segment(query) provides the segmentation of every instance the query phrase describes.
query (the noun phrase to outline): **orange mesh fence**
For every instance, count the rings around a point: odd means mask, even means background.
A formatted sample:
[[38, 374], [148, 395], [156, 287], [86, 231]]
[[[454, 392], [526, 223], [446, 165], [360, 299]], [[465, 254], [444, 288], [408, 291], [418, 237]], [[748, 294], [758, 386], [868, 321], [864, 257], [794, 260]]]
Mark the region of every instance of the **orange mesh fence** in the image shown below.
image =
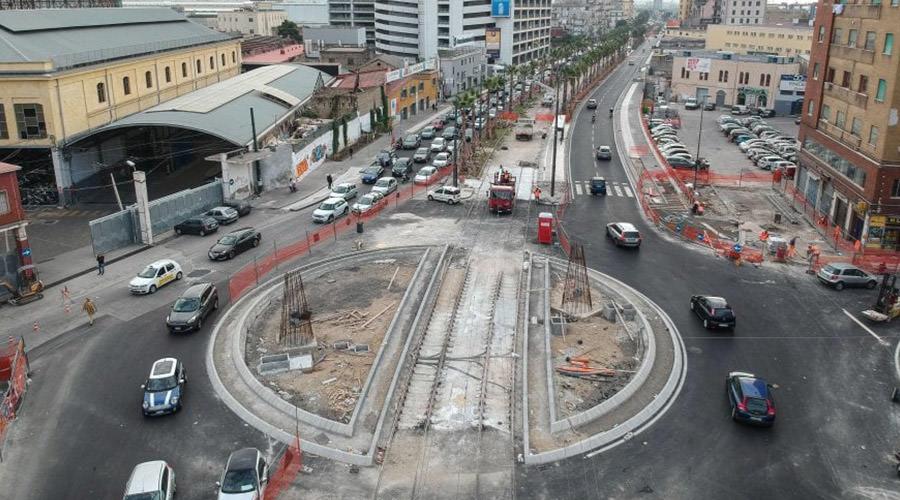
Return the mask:
[[0, 443], [2, 443], [11, 422], [15, 419], [17, 410], [26, 390], [28, 365], [24, 342], [22, 338], [16, 339], [9, 337], [6, 347], [0, 355], [0, 380], [7, 381], [9, 386], [0, 403]]
[[264, 500], [277, 500], [281, 494], [285, 492], [294, 481], [302, 467], [302, 451], [300, 447], [299, 436], [284, 450], [284, 452], [276, 461], [274, 472], [270, 476], [269, 483], [265, 493]]

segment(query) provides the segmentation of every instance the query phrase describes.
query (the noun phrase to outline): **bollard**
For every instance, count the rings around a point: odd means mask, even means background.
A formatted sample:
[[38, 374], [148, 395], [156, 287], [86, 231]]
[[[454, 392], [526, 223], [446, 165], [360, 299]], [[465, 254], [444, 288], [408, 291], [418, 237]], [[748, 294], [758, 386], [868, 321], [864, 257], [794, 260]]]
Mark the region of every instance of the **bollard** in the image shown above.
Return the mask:
[[356, 232], [360, 234], [364, 232], [363, 223], [363, 221], [362, 220], [358, 220], [356, 224]]

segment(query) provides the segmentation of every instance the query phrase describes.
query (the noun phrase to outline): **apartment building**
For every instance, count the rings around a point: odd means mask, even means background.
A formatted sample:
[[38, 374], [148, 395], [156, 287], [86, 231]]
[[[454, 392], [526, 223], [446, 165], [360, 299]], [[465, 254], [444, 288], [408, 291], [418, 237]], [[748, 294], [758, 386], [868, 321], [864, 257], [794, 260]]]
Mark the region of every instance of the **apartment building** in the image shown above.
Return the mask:
[[763, 24], [742, 26], [728, 25], [709, 25], [706, 29], [706, 50], [727, 51], [738, 53], [749, 53], [783, 55], [789, 56], [810, 54], [812, 43], [812, 28], [808, 26], [776, 25]]
[[806, 90], [806, 101], [799, 134], [802, 145], [798, 174], [794, 180], [795, 187], [803, 193], [820, 218], [842, 228], [850, 238], [861, 240], [867, 249], [900, 250], [900, 131], [898, 127], [897, 108], [900, 103], [900, 57], [894, 57], [894, 38], [900, 31], [900, 0], [876, 1], [869, 3], [833, 4], [829, 2], [820, 3], [816, 12]]
[[375, 47], [375, 0], [329, 0], [329, 9], [330, 25], [344, 27], [361, 27], [366, 29], [366, 42], [371, 47]]
[[221, 12], [217, 14], [216, 30], [224, 32], [238, 32], [244, 35], [255, 36], [272, 36], [277, 34], [277, 28], [289, 17], [285, 11], [272, 9], [271, 4], [260, 4], [255, 7], [229, 12]]
[[731, 25], [755, 25], [764, 24], [766, 12], [766, 0], [722, 0], [719, 18], [722, 24]]

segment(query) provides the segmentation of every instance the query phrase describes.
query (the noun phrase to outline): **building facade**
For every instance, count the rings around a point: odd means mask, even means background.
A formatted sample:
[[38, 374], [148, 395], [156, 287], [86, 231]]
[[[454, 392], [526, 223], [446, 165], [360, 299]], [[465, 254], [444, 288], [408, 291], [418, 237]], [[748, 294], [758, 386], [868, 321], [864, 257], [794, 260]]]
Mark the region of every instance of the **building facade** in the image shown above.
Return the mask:
[[724, 25], [708, 25], [706, 31], [706, 49], [712, 51], [728, 51], [738, 53], [762, 53], [789, 56], [810, 54], [812, 43], [812, 29], [807, 26], [755, 25], [744, 26]]
[[702, 102], [706, 98], [720, 106], [742, 105], [773, 108], [780, 91], [782, 76], [788, 75], [792, 78], [800, 73], [800, 63], [796, 58], [693, 51], [685, 51], [681, 54], [674, 56], [672, 66], [671, 91], [681, 99], [694, 97]]
[[104, 7], [108, 8], [121, 7], [121, 0], [3, 0], [0, 4], [0, 10], [17, 10], [38, 9], [61, 8], [95, 8]]
[[330, 25], [334, 26], [349, 27], [363, 27], [366, 31], [366, 36], [367, 44], [373, 47], [375, 46], [375, 0], [329, 0], [329, 11]]
[[816, 7], [816, 3], [802, 4], [790, 4], [782, 2], [777, 4], [769, 3], [766, 10], [766, 22], [770, 24], [778, 23], [788, 25], [794, 24], [799, 25], [810, 26], [815, 14]]
[[551, 26], [563, 29], [570, 35], [596, 37], [615, 26], [617, 22], [631, 17], [627, 12], [633, 9], [633, 5], [629, 0], [628, 5], [618, 0], [558, 0], [553, 2], [552, 7]]
[[217, 30], [224, 32], [238, 32], [244, 35], [255, 36], [273, 36], [277, 34], [277, 28], [289, 17], [286, 11], [272, 9], [270, 5], [262, 4], [251, 9], [243, 9], [231, 12], [222, 12], [217, 14]]
[[453, 49], [439, 49], [439, 65], [442, 83], [441, 91], [444, 97], [448, 97], [478, 86], [483, 82], [486, 76], [486, 58], [483, 46], [475, 45], [457, 47]]
[[358, 27], [344, 27], [330, 26], [310, 27], [308, 26], [303, 28], [303, 38], [305, 44], [310, 44], [317, 45], [321, 47], [340, 46], [345, 46], [358, 47], [366, 45], [366, 32], [364, 28]]
[[757, 25], [765, 23], [766, 9], [766, 0], [722, 0], [721, 7], [721, 13], [717, 16], [722, 24], [731, 25]]
[[840, 5], [822, 2], [816, 12], [806, 91], [806, 101], [799, 135], [802, 145], [795, 185], [820, 217], [843, 229], [845, 238], [861, 240], [866, 249], [883, 249], [895, 251], [900, 249], [900, 134], [898, 129], [897, 108], [900, 101], [900, 60], [893, 56], [895, 34], [900, 31], [900, 10], [895, 2]]
[[[5, 163], [0, 163], [0, 281], [5, 281], [15, 288], [20, 288], [18, 268], [32, 263], [30, 246], [27, 239], [26, 226], [28, 225], [18, 184], [17, 173], [22, 167]], [[9, 296], [5, 287], [0, 286], [0, 299], [6, 300]]]
[[288, 20], [289, 20], [301, 26], [327, 26], [330, 21], [328, 0], [286, 0], [279, 2], [273, 3], [272, 8], [286, 11]]

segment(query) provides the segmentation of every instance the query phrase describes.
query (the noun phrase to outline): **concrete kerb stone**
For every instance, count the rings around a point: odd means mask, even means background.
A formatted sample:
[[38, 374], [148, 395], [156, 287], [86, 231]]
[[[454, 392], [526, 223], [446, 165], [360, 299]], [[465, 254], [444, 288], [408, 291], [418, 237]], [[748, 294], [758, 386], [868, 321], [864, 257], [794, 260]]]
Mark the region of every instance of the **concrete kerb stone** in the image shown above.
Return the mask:
[[547, 382], [548, 401], [547, 401], [551, 424], [557, 420], [556, 400], [553, 379], [553, 373], [551, 344], [550, 340], [551, 336], [551, 322], [550, 287], [551, 282], [550, 275], [550, 261], [548, 256], [544, 263], [544, 271], [545, 275], [544, 288], [544, 319], [545, 367]]
[[[610, 398], [584, 411], [567, 418], [559, 420], [551, 420], [551, 433], [563, 432], [588, 423], [612, 411], [637, 392], [643, 385], [649, 376], [654, 364], [656, 355], [656, 344], [651, 327], [646, 317], [640, 309], [634, 308], [643, 326], [641, 333], [645, 347], [645, 354], [638, 370], [627, 385]], [[598, 272], [590, 270], [596, 284], [606, 287], [626, 302], [631, 303], [626, 297], [613, 288], [599, 279], [606, 276]], [[564, 269], [567, 263], [554, 259], [550, 264], [560, 269]], [[548, 334], [547, 343], [549, 344], [550, 339]]]
[[529, 402], [528, 396], [529, 392], [528, 379], [528, 359], [529, 355], [528, 346], [529, 331], [531, 326], [530, 311], [530, 304], [532, 289], [533, 254], [526, 251], [528, 255], [528, 269], [526, 279], [526, 296], [524, 312], [524, 318], [526, 323], [523, 336], [521, 357], [522, 363], [522, 397], [523, 447], [524, 451], [523, 456], [527, 454], [530, 449], [530, 429], [528, 404]]
[[384, 431], [384, 423], [391, 407], [394, 403], [394, 393], [400, 380], [400, 376], [407, 362], [415, 362], [415, 360], [408, 360], [410, 347], [418, 329], [424, 311], [431, 300], [429, 299], [434, 293], [435, 284], [442, 273], [450, 247], [447, 243], [439, 257], [428, 286], [423, 293], [421, 303], [410, 327], [404, 347], [401, 353], [385, 399], [384, 406], [376, 426], [369, 452], [370, 456], [374, 457], [376, 445], [381, 439], [381, 435]]
[[[214, 359], [216, 339], [229, 316], [242, 308], [246, 302], [250, 302], [252, 294], [247, 294], [234, 303], [218, 321], [212, 333], [206, 355], [207, 374], [216, 393], [235, 414], [255, 428], [285, 443], [291, 443], [294, 439], [293, 435], [271, 424], [245, 408], [227, 389], [219, 376]], [[320, 456], [347, 463], [364, 466], [371, 465], [373, 457], [339, 450], [304, 440], [301, 444], [301, 450]], [[311, 269], [335, 263], [365, 254], [369, 255], [387, 252], [395, 252], [401, 249], [409, 251], [422, 250], [427, 251], [430, 247], [426, 245], [410, 246], [371, 250], [320, 260], [300, 267], [297, 269]], [[272, 278], [257, 289], [269, 288], [280, 279]], [[235, 359], [232, 351], [232, 362], [246, 367], [241, 358], [240, 363]], [[264, 393], [260, 393], [264, 400], [271, 404], [270, 398], [266, 398]], [[241, 378], [246, 384], [245, 373], [240, 373]], [[288, 404], [276, 396], [281, 403]], [[250, 374], [254, 381], [259, 382]], [[294, 416], [293, 409], [290, 414]]]

